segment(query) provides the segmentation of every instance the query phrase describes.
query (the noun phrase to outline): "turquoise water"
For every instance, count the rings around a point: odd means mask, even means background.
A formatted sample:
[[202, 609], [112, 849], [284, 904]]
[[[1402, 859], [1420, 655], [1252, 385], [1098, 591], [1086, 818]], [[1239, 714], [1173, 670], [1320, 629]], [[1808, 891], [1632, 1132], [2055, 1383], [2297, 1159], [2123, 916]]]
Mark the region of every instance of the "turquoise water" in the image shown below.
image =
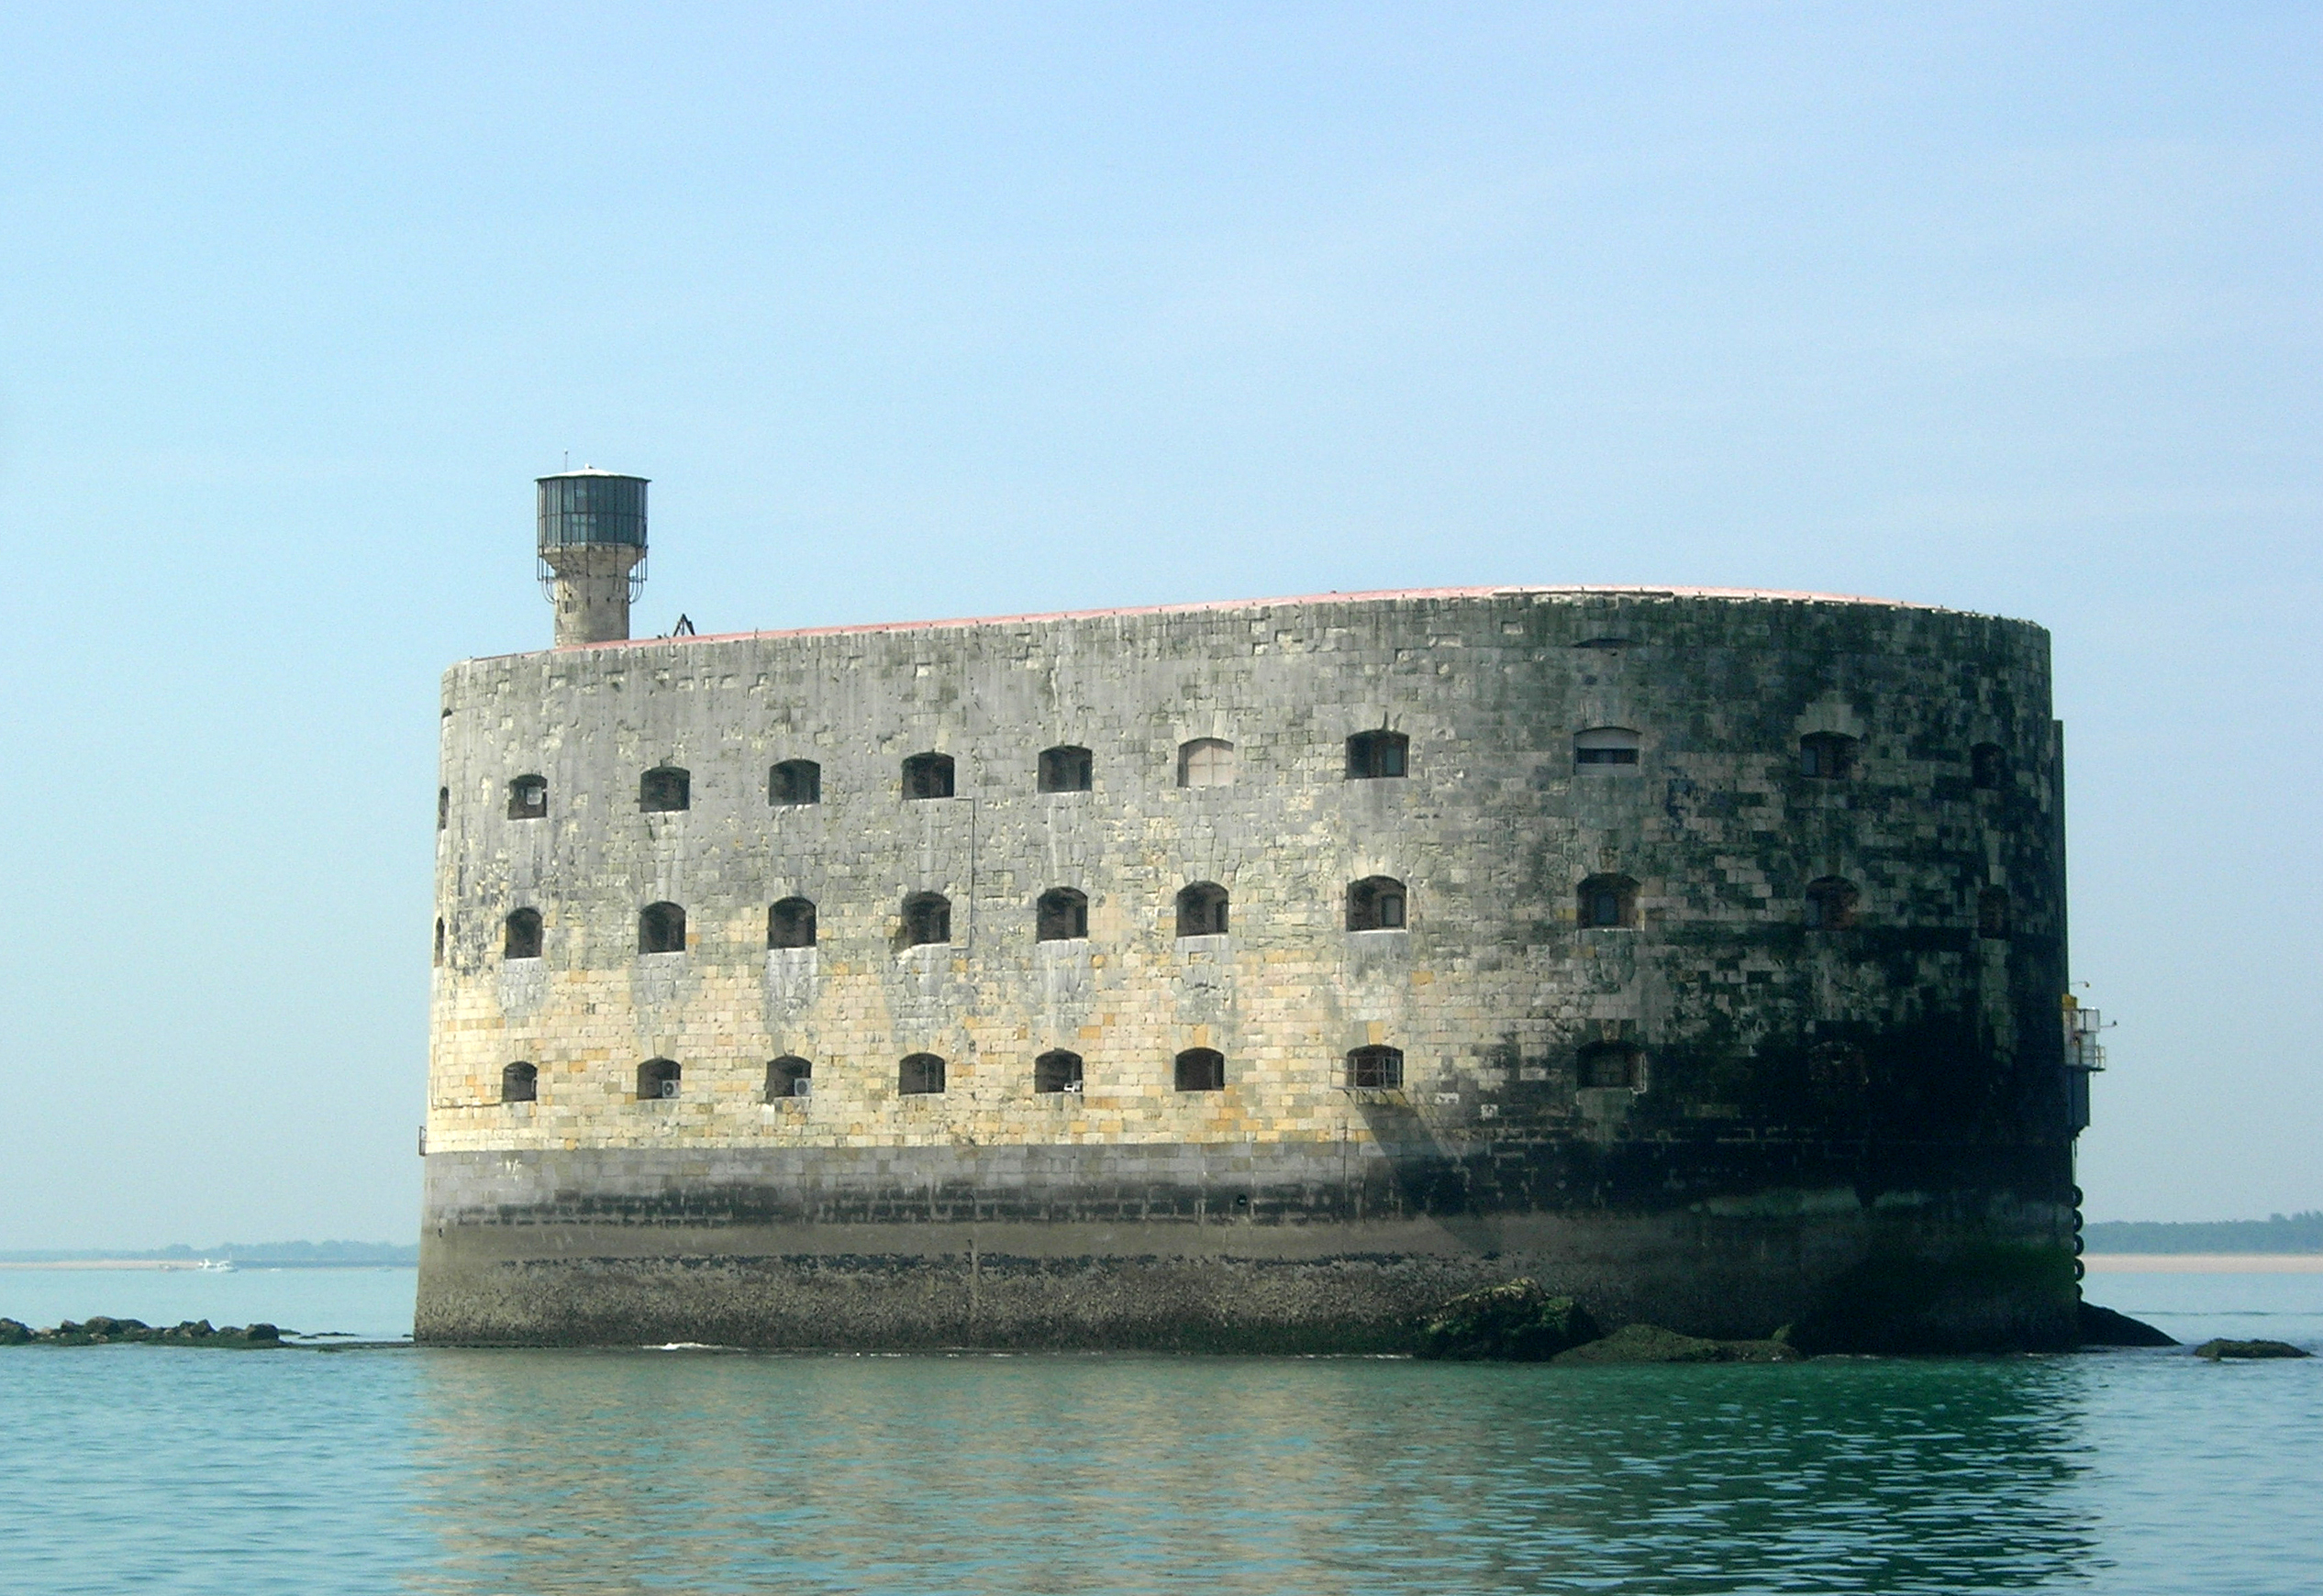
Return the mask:
[[[1059, 1357], [783, 1358], [697, 1353], [481, 1353], [403, 1349], [243, 1354], [117, 1347], [0, 1350], [8, 1466], [0, 1471], [0, 1588], [47, 1592], [723, 1592], [1899, 1591], [2304, 1592], [2323, 1589], [2323, 1531], [2311, 1504], [2323, 1448], [2323, 1361], [2213, 1366], [2180, 1354], [1628, 1369], [1449, 1367], [1397, 1361]], [[373, 1333], [408, 1323], [409, 1271], [289, 1271], [200, 1278], [0, 1271], [0, 1313], [45, 1323], [90, 1312], [249, 1320]], [[2184, 1335], [2248, 1334], [2323, 1344], [2323, 1276], [2105, 1277], [2094, 1295]]]

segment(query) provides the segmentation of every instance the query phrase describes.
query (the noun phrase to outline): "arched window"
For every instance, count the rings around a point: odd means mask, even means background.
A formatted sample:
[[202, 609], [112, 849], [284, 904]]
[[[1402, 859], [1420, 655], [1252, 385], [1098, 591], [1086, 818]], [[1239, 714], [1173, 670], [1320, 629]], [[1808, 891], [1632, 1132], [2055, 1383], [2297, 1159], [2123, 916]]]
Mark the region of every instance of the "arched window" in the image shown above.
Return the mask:
[[1176, 936], [1183, 937], [1227, 934], [1228, 927], [1228, 896], [1225, 888], [1214, 882], [1197, 882], [1181, 889], [1176, 900]]
[[1088, 933], [1088, 907], [1086, 896], [1077, 890], [1061, 887], [1043, 892], [1037, 903], [1037, 939], [1043, 942], [1086, 939]]
[[777, 806], [817, 804], [820, 802], [820, 768], [817, 762], [807, 759], [793, 759], [775, 764], [770, 770], [769, 788], [770, 804]]
[[903, 906], [903, 936], [906, 946], [942, 944], [950, 942], [950, 905], [947, 897], [938, 893], [921, 892], [907, 896]]
[[1041, 1054], [1035, 1059], [1034, 1088], [1035, 1093], [1080, 1093], [1084, 1091], [1084, 1065], [1082, 1056], [1066, 1050], [1059, 1049]]
[[504, 1066], [501, 1084], [502, 1103], [531, 1103], [538, 1100], [538, 1072], [534, 1064], [525, 1061], [516, 1061]]
[[1180, 746], [1178, 757], [1178, 785], [1183, 788], [1219, 787], [1232, 784], [1235, 779], [1235, 748], [1231, 743], [1220, 738], [1195, 738]]
[[1043, 750], [1039, 757], [1037, 791], [1044, 792], [1087, 792], [1093, 788], [1093, 755], [1087, 748], [1062, 746]]
[[1800, 739], [1800, 770], [1803, 775], [1812, 779], [1840, 780], [1853, 775], [1856, 764], [1857, 739], [1838, 733], [1814, 733]]
[[1602, 771], [1619, 767], [1634, 768], [1639, 764], [1640, 742], [1639, 734], [1632, 729], [1618, 727], [1599, 727], [1578, 732], [1573, 738], [1575, 765], [1579, 770]]
[[2011, 935], [2010, 895], [2005, 888], [1988, 887], [1979, 892], [1977, 916], [1978, 937], [1988, 939], [2006, 939]]
[[1634, 928], [1638, 925], [1637, 882], [1624, 874], [1602, 873], [1586, 878], [1578, 887], [1577, 919], [1583, 928]]
[[1391, 878], [1374, 877], [1352, 882], [1346, 891], [1346, 926], [1350, 931], [1402, 930], [1406, 925], [1406, 892], [1403, 883]]
[[2000, 745], [1987, 742], [1975, 745], [1971, 751], [1972, 780], [1973, 788], [1981, 790], [1998, 790], [2003, 786], [2006, 770], [2006, 752]]
[[1345, 1057], [1345, 1085], [1352, 1090], [1401, 1090], [1404, 1081], [1404, 1055], [1400, 1049], [1384, 1046], [1368, 1046], [1350, 1050]]
[[909, 757], [902, 763], [901, 795], [906, 800], [949, 799], [954, 796], [954, 761], [950, 756], [928, 751]]
[[773, 903], [769, 909], [767, 946], [771, 948], [811, 948], [817, 945], [816, 906], [812, 901], [800, 897], [791, 897]]
[[1827, 877], [1809, 882], [1804, 893], [1804, 924], [1808, 929], [1835, 930], [1851, 928], [1857, 924], [1859, 895], [1856, 886], [1842, 878]]
[[546, 817], [548, 805], [548, 782], [539, 775], [527, 775], [517, 778], [509, 783], [507, 817], [511, 819], [527, 819]]
[[677, 1099], [680, 1095], [682, 1070], [678, 1062], [665, 1058], [655, 1058], [645, 1061], [638, 1069], [637, 1100], [644, 1102]]
[[686, 811], [690, 808], [690, 773], [684, 770], [671, 765], [646, 770], [640, 779], [639, 807], [642, 812], [654, 813]]
[[440, 833], [448, 827], [450, 803], [450, 792], [449, 786], [439, 787], [437, 817], [437, 827]]
[[441, 967], [445, 961], [447, 937], [446, 920], [439, 916], [435, 920], [432, 961], [434, 967]]
[[1643, 1054], [1636, 1045], [1618, 1041], [1601, 1041], [1581, 1047], [1577, 1060], [1578, 1084], [1584, 1088], [1623, 1088], [1636, 1090], [1643, 1081]]
[[686, 947], [686, 929], [685, 912], [681, 906], [668, 903], [656, 903], [642, 909], [639, 918], [639, 949], [641, 954], [683, 953]]
[[1225, 1061], [1221, 1053], [1206, 1048], [1193, 1048], [1177, 1053], [1174, 1061], [1174, 1088], [1180, 1092], [1209, 1092], [1223, 1091], [1225, 1083]]
[[543, 942], [542, 917], [537, 909], [527, 907], [516, 910], [507, 916], [505, 925], [504, 958], [507, 959], [531, 959], [541, 958]]
[[917, 1053], [903, 1058], [899, 1064], [897, 1089], [900, 1094], [909, 1095], [943, 1093], [946, 1087], [946, 1060], [932, 1054]]
[[787, 1098], [804, 1098], [810, 1095], [812, 1067], [808, 1060], [794, 1056], [785, 1056], [772, 1060], [768, 1064], [764, 1091], [764, 1100], [770, 1103]]
[[1346, 777], [1350, 780], [1406, 777], [1407, 770], [1408, 737], [1404, 734], [1383, 729], [1362, 732], [1346, 739]]

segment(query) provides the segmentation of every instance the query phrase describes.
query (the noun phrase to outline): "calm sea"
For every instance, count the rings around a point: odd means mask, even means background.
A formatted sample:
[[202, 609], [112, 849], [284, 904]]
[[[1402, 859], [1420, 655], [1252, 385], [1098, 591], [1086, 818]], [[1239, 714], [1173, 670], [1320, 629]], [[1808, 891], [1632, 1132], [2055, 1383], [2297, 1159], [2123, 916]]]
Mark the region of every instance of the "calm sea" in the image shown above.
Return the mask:
[[[1570, 1369], [1434, 1366], [1404, 1361], [1073, 1357], [801, 1357], [382, 1350], [237, 1354], [114, 1347], [0, 1349], [0, 1590], [32, 1592], [529, 1593], [787, 1591], [1034, 1592], [1944, 1592], [2059, 1590], [2243, 1596], [2323, 1590], [2323, 1360], [2214, 1367], [2179, 1352], [1948, 1361], [1826, 1360], [1789, 1367]], [[389, 1335], [408, 1327], [413, 1275], [402, 1269], [223, 1274], [0, 1270], [0, 1313], [41, 1324], [98, 1312]], [[2104, 1276], [2095, 1296], [2192, 1339], [2227, 1333], [2323, 1344], [2323, 1276]]]

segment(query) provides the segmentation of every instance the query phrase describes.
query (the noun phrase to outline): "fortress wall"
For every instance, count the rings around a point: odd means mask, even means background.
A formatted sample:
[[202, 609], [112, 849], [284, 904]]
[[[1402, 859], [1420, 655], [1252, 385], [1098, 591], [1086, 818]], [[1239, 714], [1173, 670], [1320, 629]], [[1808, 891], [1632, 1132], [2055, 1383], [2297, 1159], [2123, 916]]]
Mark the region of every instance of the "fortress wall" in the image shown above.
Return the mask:
[[[1085, 1257], [1310, 1257], [1377, 1243], [1413, 1278], [1383, 1291], [1398, 1314], [1455, 1277], [1505, 1278], [1511, 1257], [1584, 1273], [1617, 1296], [1643, 1227], [1694, 1265], [1658, 1276], [1707, 1324], [1709, 1259], [1786, 1248], [1777, 1284], [1722, 1300], [1795, 1307], [1899, 1223], [1939, 1249], [1955, 1231], [2060, 1245], [2071, 1178], [2055, 1008], [2064, 984], [2062, 816], [2043, 631], [2021, 622], [1861, 602], [1517, 591], [619, 645], [465, 662], [446, 675], [439, 901], [446, 941], [432, 995], [425, 1331], [548, 1339], [589, 1319], [537, 1281], [512, 1299], [506, 1283], [547, 1258], [984, 1258], [959, 1227], [1014, 1226], [1002, 1258], [1050, 1256], [1041, 1225], [1113, 1226]], [[1346, 931], [1347, 883], [1379, 874], [1408, 885], [1406, 931]], [[1603, 870], [1639, 883], [1634, 930], [1579, 926], [1576, 885]], [[1406, 778], [1348, 781], [1345, 738], [1384, 726], [1411, 737]], [[1228, 936], [1178, 939], [1176, 891], [1206, 879], [1232, 892]], [[1617, 1037], [1644, 1050], [1641, 1091], [1584, 1085], [1578, 1050]], [[1037, 943], [1032, 902], [1051, 885], [1088, 894], [1086, 940]], [[1844, 782], [1802, 776], [1798, 738], [1820, 730], [1860, 737], [1861, 769]], [[921, 890], [952, 899], [950, 945], [899, 948], [902, 900]], [[1094, 792], [1037, 794], [1036, 756], [1058, 743], [1094, 750]], [[1236, 745], [1231, 787], [1179, 788], [1178, 746], [1206, 736]], [[1806, 883], [1837, 874], [1861, 889], [1856, 928], [1804, 927]], [[1402, 1092], [1346, 1091], [1342, 1055], [1381, 1042], [1405, 1052]], [[1576, 769], [1573, 735], [1606, 725], [1642, 734], [1637, 767]], [[795, 894], [817, 903], [817, 947], [769, 951], [767, 905]], [[903, 801], [900, 761], [927, 749], [955, 759], [958, 797]], [[768, 767], [795, 757], [822, 764], [821, 804], [771, 807]], [[686, 952], [639, 955], [637, 914], [657, 900], [685, 906]], [[664, 762], [692, 773], [690, 811], [640, 814], [638, 778]], [[1031, 1060], [1053, 1046], [1086, 1058], [1084, 1092], [1035, 1094]], [[1175, 1092], [1172, 1057], [1197, 1046], [1226, 1056], [1224, 1092]], [[1719, 1205], [1793, 1212], [1751, 1240], [1697, 1234]], [[813, 1061], [811, 1097], [762, 1102], [767, 1060], [789, 1053]], [[503, 960], [502, 918], [524, 905], [545, 918], [543, 958]], [[899, 1095], [896, 1060], [922, 1050], [948, 1059], [944, 1093]], [[676, 1101], [637, 1102], [637, 1065], [661, 1056], [684, 1066]], [[545, 819], [508, 819], [507, 781], [535, 772], [550, 782]], [[537, 1103], [498, 1103], [501, 1067], [521, 1058], [540, 1069]], [[1978, 892], [2010, 893], [2010, 936], [1976, 936]], [[1998, 791], [1971, 786], [1970, 747], [2007, 750]], [[742, 1291], [752, 1302], [806, 1301], [796, 1282]]]

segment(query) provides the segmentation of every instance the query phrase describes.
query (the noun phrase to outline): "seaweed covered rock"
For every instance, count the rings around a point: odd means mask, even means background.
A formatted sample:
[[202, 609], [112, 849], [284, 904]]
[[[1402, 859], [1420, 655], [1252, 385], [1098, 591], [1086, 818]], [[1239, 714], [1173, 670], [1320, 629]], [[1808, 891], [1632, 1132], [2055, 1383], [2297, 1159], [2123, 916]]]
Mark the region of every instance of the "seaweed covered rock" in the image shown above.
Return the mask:
[[2078, 1305], [2078, 1328], [2082, 1347], [2159, 1347], [2182, 1345], [2164, 1332], [2118, 1312], [2084, 1302]]
[[35, 1334], [29, 1326], [10, 1318], [0, 1318], [0, 1346], [24, 1345], [34, 1338]]
[[1598, 1337], [1602, 1331], [1585, 1309], [1572, 1298], [1550, 1295], [1536, 1280], [1519, 1279], [1466, 1293], [1447, 1302], [1421, 1326], [1418, 1356], [1426, 1359], [1541, 1361]]
[[1798, 1360], [1806, 1355], [1784, 1339], [1721, 1340], [1691, 1336], [1652, 1324], [1633, 1324], [1600, 1339], [1566, 1350], [1553, 1360], [1559, 1364], [1629, 1364], [1776, 1362]]
[[2239, 1340], [2217, 1338], [2199, 1345], [2194, 1349], [2195, 1355], [2215, 1362], [2222, 1358], [2252, 1359], [2309, 1358], [2311, 1353], [2292, 1344], [2275, 1340]]
[[183, 1322], [172, 1326], [151, 1326], [140, 1321], [98, 1315], [83, 1322], [64, 1321], [52, 1328], [35, 1331], [12, 1320], [0, 1320], [0, 1345], [33, 1345], [76, 1347], [128, 1344], [192, 1346], [216, 1349], [266, 1349], [284, 1347], [282, 1329], [263, 1321], [248, 1326], [213, 1327], [207, 1320]]

